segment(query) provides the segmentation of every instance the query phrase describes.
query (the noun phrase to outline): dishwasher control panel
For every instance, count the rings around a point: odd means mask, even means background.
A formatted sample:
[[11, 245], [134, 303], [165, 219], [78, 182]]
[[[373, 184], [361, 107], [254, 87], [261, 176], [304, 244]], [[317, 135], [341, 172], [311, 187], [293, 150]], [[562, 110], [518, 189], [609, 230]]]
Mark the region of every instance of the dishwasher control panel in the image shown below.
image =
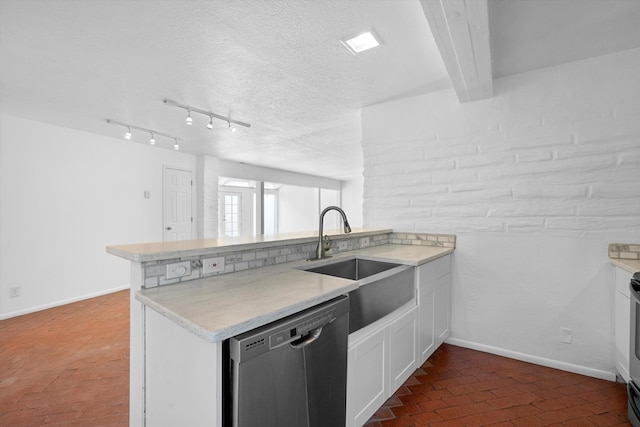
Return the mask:
[[332, 322], [336, 317], [333, 310], [303, 322], [293, 325], [285, 330], [276, 333], [269, 336], [269, 344], [271, 349], [275, 348], [288, 343], [308, 334], [310, 332], [327, 324]]
[[295, 348], [301, 348], [310, 344], [315, 341], [338, 321], [346, 318], [348, 323], [349, 303], [349, 296], [343, 295], [313, 307], [230, 338], [227, 342], [231, 359], [238, 363], [245, 363], [250, 360], [273, 350], [279, 350], [289, 345]]

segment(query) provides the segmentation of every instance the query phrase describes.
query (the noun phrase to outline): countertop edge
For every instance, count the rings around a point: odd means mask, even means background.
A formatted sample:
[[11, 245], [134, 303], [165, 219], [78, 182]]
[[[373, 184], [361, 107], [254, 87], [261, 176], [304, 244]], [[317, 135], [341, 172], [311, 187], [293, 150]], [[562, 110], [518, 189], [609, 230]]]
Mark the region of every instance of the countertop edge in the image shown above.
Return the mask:
[[354, 281], [351, 285], [345, 286], [337, 290], [325, 293], [315, 298], [307, 299], [278, 310], [253, 317], [228, 327], [216, 330], [208, 330], [156, 302], [152, 299], [144, 295], [139, 291], [135, 293], [135, 298], [149, 308], [153, 309], [154, 311], [172, 321], [181, 327], [210, 343], [218, 342], [281, 319], [335, 298], [358, 288], [358, 282]]
[[614, 265], [625, 270], [626, 271], [632, 274], [640, 271], [640, 260], [639, 260], [616, 259], [610, 258], [610, 262]]
[[[159, 250], [152, 250], [146, 253], [139, 253], [132, 250], [132, 248], [145, 245], [154, 246], [171, 245], [172, 242], [153, 242], [146, 244], [114, 245], [110, 245], [106, 247], [106, 252], [112, 255], [131, 261], [139, 263], [177, 258], [192, 257], [213, 254], [222, 254], [244, 250], [253, 250], [268, 247], [274, 247], [305, 243], [312, 243], [317, 241], [318, 237], [314, 235], [295, 237], [283, 235], [281, 239], [276, 237], [270, 240], [250, 242], [226, 243], [219, 246], [213, 245], [204, 247], [198, 246], [198, 242], [216, 239], [197, 239], [190, 241], [177, 242], [184, 245], [187, 242], [193, 242], [193, 247]], [[352, 238], [356, 236], [364, 237], [382, 234], [388, 234], [393, 233], [393, 229], [360, 229], [348, 234], [343, 233], [338, 230], [328, 230], [326, 234], [334, 238]]]

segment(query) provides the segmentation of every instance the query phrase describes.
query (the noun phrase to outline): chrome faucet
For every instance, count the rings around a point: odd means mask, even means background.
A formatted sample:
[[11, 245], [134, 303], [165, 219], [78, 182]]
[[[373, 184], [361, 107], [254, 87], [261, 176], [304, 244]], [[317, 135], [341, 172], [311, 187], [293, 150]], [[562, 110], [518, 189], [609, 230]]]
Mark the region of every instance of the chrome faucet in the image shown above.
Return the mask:
[[[318, 260], [325, 258], [324, 254], [325, 250], [323, 239], [323, 222], [325, 214], [330, 210], [334, 210], [338, 211], [341, 215], [344, 223], [344, 232], [349, 233], [352, 231], [347, 219], [345, 212], [340, 208], [336, 206], [329, 206], [323, 210], [320, 216], [319, 223], [319, 232], [317, 252], [316, 256]], [[328, 235], [326, 239], [328, 242]]]

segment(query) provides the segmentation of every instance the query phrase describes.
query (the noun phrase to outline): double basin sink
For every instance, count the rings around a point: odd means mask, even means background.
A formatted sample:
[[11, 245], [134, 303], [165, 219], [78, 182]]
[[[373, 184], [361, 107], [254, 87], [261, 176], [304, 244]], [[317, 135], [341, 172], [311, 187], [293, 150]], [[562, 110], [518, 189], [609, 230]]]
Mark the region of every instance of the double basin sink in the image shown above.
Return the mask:
[[323, 264], [315, 267], [304, 268], [305, 271], [358, 281], [360, 288], [349, 292], [350, 309], [349, 316], [349, 333], [352, 333], [374, 322], [410, 301], [414, 298], [414, 272], [411, 266], [357, 258], [353, 258]]

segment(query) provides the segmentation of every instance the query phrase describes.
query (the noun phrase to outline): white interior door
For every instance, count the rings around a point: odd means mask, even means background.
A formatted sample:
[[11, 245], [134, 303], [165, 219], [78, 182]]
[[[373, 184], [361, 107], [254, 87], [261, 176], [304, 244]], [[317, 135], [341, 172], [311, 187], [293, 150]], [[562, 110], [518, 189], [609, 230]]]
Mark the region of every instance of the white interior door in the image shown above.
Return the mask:
[[220, 225], [219, 236], [232, 237], [240, 236], [242, 231], [242, 194], [233, 192], [224, 192], [219, 194], [220, 200], [219, 204], [221, 213], [220, 216]]
[[164, 187], [164, 241], [188, 240], [191, 239], [192, 229], [192, 175], [192, 171], [181, 170], [169, 168], [165, 168]]

